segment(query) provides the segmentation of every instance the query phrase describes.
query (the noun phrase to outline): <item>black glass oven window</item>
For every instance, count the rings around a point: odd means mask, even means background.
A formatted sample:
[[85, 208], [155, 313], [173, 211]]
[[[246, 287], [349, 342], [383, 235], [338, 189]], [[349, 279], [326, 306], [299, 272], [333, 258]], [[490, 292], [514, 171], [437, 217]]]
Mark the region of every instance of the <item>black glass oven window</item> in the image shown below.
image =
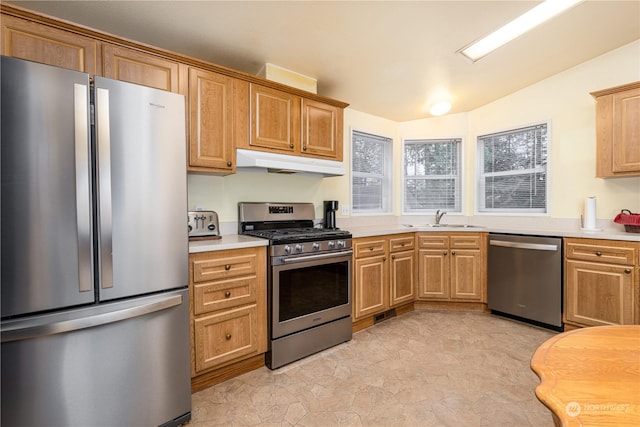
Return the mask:
[[334, 263], [295, 269], [280, 271], [279, 276], [279, 321], [281, 322], [348, 303], [348, 261]]

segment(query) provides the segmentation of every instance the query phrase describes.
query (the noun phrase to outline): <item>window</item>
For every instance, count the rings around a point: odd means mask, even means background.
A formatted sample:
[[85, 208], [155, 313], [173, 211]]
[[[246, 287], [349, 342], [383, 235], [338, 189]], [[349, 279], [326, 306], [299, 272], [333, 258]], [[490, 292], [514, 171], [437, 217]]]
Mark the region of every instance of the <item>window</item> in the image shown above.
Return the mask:
[[352, 135], [352, 213], [391, 213], [391, 195], [392, 139], [365, 133], [353, 130]]
[[404, 140], [404, 184], [403, 209], [405, 213], [432, 211], [443, 209], [449, 212], [461, 212], [461, 194], [460, 161], [461, 139], [438, 139], [434, 140]]
[[533, 126], [478, 137], [479, 174], [478, 179], [478, 211], [484, 212], [547, 213], [547, 123]]

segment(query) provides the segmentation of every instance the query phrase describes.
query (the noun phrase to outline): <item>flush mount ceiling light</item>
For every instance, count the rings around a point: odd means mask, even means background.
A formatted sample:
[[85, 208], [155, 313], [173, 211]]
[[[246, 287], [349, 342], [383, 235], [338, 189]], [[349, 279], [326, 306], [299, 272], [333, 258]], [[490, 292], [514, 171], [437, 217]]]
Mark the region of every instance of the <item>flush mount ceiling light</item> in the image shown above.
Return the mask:
[[450, 103], [446, 101], [442, 101], [444, 102], [439, 102], [432, 105], [429, 110], [429, 113], [434, 116], [438, 116], [446, 114], [451, 108], [451, 103]]
[[460, 50], [458, 52], [465, 56], [474, 62], [485, 56], [489, 53], [535, 27], [570, 8], [583, 0], [547, 0], [487, 36]]

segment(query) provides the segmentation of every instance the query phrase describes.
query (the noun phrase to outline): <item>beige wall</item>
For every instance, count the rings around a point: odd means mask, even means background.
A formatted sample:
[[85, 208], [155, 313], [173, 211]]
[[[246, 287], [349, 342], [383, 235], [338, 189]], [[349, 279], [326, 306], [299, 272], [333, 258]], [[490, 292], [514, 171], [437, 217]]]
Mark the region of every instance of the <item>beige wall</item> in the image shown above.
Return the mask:
[[[479, 135], [549, 120], [551, 132], [550, 144], [549, 177], [551, 183], [549, 216], [553, 218], [580, 218], [584, 197], [592, 195], [598, 199], [598, 218], [613, 218], [623, 207], [640, 213], [640, 177], [608, 179], [595, 178], [595, 102], [589, 93], [598, 90], [634, 81], [640, 80], [640, 40], [634, 42], [470, 112], [408, 122], [398, 123], [347, 108], [344, 117], [344, 158], [348, 171], [350, 162], [350, 133], [354, 129], [394, 138], [394, 215], [401, 215], [402, 138], [463, 137], [463, 184], [464, 188], [463, 213], [468, 216], [474, 215], [475, 173], [475, 139]], [[321, 218], [322, 200], [338, 200], [341, 206], [350, 206], [350, 176], [323, 178], [292, 175], [241, 172], [227, 177], [200, 175], [189, 175], [189, 208], [201, 207], [218, 211], [221, 221], [237, 221], [237, 201], [312, 201], [316, 206], [316, 217]], [[365, 222], [366, 218], [352, 218], [350, 223]]]

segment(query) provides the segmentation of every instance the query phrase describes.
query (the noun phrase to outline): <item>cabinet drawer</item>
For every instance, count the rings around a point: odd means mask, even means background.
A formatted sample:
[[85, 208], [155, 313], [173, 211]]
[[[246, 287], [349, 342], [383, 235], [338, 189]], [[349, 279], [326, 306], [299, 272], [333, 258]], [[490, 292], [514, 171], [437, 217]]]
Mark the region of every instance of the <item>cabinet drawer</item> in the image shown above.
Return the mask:
[[194, 315], [202, 314], [218, 310], [256, 302], [256, 296], [257, 280], [256, 276], [250, 276], [199, 284], [195, 284], [193, 289], [194, 301], [193, 311]]
[[443, 235], [426, 234], [418, 236], [419, 242], [419, 248], [424, 249], [439, 249], [448, 248], [449, 244], [449, 236]]
[[365, 239], [361, 240], [359, 239], [354, 241], [354, 253], [356, 258], [383, 255], [386, 253], [386, 240], [383, 238], [377, 238], [375, 239]]
[[256, 270], [257, 255], [253, 253], [251, 254], [245, 254], [234, 256], [223, 256], [218, 258], [196, 259], [193, 260], [193, 281], [196, 283], [206, 281], [222, 280], [242, 276], [256, 276]]
[[572, 259], [624, 265], [633, 265], [636, 258], [636, 249], [632, 247], [622, 247], [603, 245], [597, 245], [582, 243], [566, 242], [566, 258]]
[[232, 360], [241, 358], [258, 352], [257, 313], [256, 304], [226, 311], [194, 320], [195, 371], [199, 372]]
[[415, 246], [415, 239], [413, 235], [401, 235], [399, 236], [392, 237], [389, 239], [390, 251], [392, 252], [412, 250]]
[[481, 245], [481, 235], [465, 234], [461, 235], [450, 236], [450, 249], [479, 249]]

